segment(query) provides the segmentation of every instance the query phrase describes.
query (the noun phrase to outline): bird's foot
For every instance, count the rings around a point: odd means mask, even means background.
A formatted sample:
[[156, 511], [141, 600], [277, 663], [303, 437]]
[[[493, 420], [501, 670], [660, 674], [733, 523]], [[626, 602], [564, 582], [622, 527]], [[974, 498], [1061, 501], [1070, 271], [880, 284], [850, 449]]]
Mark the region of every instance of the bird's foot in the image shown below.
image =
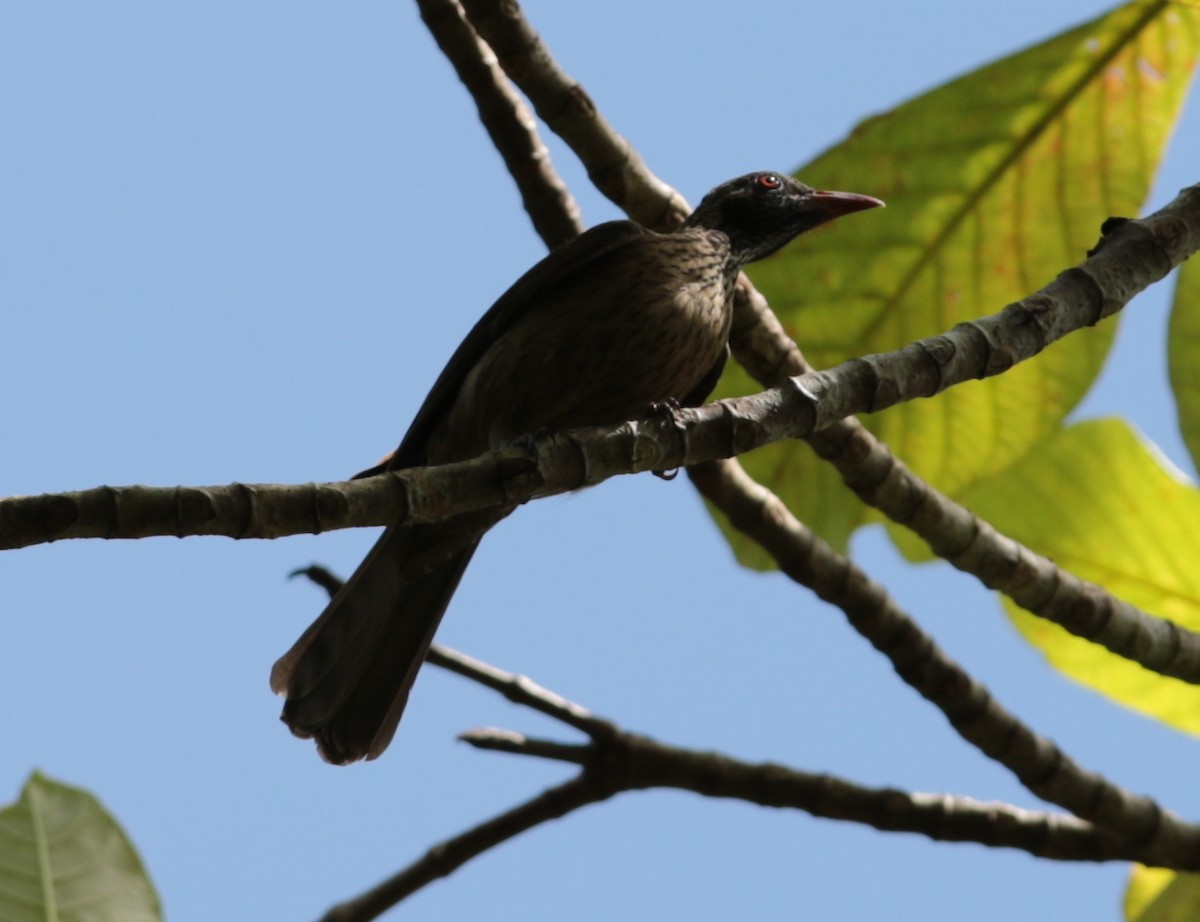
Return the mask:
[[[667, 416], [676, 430], [682, 432], [686, 430], [680, 415], [682, 407], [676, 398], [671, 397], [661, 401], [653, 401], [648, 408], [648, 416]], [[665, 481], [672, 481], [678, 476], [679, 468], [668, 470], [658, 470], [652, 471], [653, 475]]]
[[538, 443], [550, 434], [547, 430], [541, 429], [532, 433], [522, 435], [512, 440], [508, 447], [514, 451], [501, 458], [499, 473], [506, 493], [513, 502], [519, 504], [526, 502], [532, 493], [543, 482], [539, 470], [541, 461]]
[[684, 427], [680, 415], [682, 408], [678, 400], [674, 396], [664, 400], [651, 402], [647, 409], [648, 416], [666, 416], [671, 420], [675, 427], [683, 431]]
[[538, 447], [538, 442], [548, 437], [553, 434], [547, 428], [541, 428], [536, 431], [519, 436], [512, 441], [513, 446], [529, 453], [536, 458], [539, 454]]

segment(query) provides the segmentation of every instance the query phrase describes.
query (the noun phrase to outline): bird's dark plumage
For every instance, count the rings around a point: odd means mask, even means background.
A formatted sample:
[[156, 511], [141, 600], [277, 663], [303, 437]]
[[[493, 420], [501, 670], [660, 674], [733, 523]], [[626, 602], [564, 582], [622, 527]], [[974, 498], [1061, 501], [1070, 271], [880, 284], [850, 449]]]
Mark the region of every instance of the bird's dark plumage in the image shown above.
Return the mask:
[[[773, 252], [801, 233], [844, 214], [881, 205], [877, 199], [846, 193], [816, 191], [780, 173], [753, 173], [725, 183], [708, 194], [678, 232], [661, 235], [626, 220], [597, 225], [551, 253], [519, 279], [475, 325], [438, 378], [396, 452], [364, 474], [468, 459], [529, 432], [617, 423], [643, 414], [654, 403], [672, 400], [697, 406], [709, 395], [727, 355], [734, 282], [743, 265]], [[389, 527], [345, 586], [272, 671], [272, 689], [287, 696], [282, 717], [296, 735], [315, 738], [322, 756], [335, 764], [379, 756], [393, 737], [413, 682], [446, 607], [483, 533], [511, 511], [511, 507], [464, 514], [440, 523]]]

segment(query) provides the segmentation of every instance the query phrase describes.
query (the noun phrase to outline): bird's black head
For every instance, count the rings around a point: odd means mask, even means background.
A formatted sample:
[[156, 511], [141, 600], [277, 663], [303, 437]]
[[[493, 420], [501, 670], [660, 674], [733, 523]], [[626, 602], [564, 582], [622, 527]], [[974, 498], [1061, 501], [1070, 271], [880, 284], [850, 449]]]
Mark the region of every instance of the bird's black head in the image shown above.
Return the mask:
[[685, 223], [685, 227], [698, 227], [721, 231], [729, 237], [734, 258], [739, 265], [760, 259], [776, 251], [798, 235], [845, 214], [885, 205], [881, 200], [868, 196], [842, 192], [818, 191], [782, 173], [756, 172], [728, 181], [707, 194]]

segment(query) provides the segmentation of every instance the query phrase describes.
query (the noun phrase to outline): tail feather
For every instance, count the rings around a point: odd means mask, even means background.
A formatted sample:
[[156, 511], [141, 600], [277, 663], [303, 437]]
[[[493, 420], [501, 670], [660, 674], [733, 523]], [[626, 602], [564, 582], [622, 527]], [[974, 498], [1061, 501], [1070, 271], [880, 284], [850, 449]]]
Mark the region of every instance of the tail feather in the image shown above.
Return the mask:
[[[446, 530], [435, 525], [388, 528], [363, 563], [291, 649], [273, 666], [271, 688], [288, 696], [281, 716], [296, 736], [315, 739], [322, 757], [337, 764], [378, 756], [392, 739], [413, 683], [444, 612], [477, 545], [479, 536], [446, 552]], [[434, 562], [415, 577], [411, 575], [413, 559], [432, 555]]]

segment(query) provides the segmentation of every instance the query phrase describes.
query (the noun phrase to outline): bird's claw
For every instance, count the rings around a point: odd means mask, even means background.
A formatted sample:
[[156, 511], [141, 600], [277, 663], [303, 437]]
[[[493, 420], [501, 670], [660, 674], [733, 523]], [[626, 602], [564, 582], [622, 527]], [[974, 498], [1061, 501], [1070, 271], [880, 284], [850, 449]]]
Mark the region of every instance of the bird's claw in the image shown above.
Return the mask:
[[[680, 415], [682, 408], [678, 400], [672, 396], [664, 400], [652, 402], [648, 408], [648, 416], [667, 416], [676, 430], [682, 432], [686, 430]], [[668, 470], [660, 470], [652, 471], [653, 475], [665, 481], [672, 481], [678, 476], [679, 468]]]
[[684, 428], [680, 415], [682, 408], [678, 400], [672, 396], [664, 400], [652, 402], [648, 407], [648, 416], [667, 416], [677, 429], [683, 430]]
[[545, 428], [541, 428], [533, 432], [521, 435], [514, 439], [511, 444], [516, 447], [531, 454], [536, 458], [539, 456], [538, 446], [538, 442], [548, 437], [552, 433]]
[[516, 450], [519, 454], [502, 457], [499, 469], [499, 475], [506, 493], [515, 503], [522, 504], [528, 500], [530, 491], [541, 483], [540, 467], [541, 459], [538, 443], [549, 435], [548, 429], [540, 429], [534, 432], [522, 435], [512, 440], [509, 447]]

